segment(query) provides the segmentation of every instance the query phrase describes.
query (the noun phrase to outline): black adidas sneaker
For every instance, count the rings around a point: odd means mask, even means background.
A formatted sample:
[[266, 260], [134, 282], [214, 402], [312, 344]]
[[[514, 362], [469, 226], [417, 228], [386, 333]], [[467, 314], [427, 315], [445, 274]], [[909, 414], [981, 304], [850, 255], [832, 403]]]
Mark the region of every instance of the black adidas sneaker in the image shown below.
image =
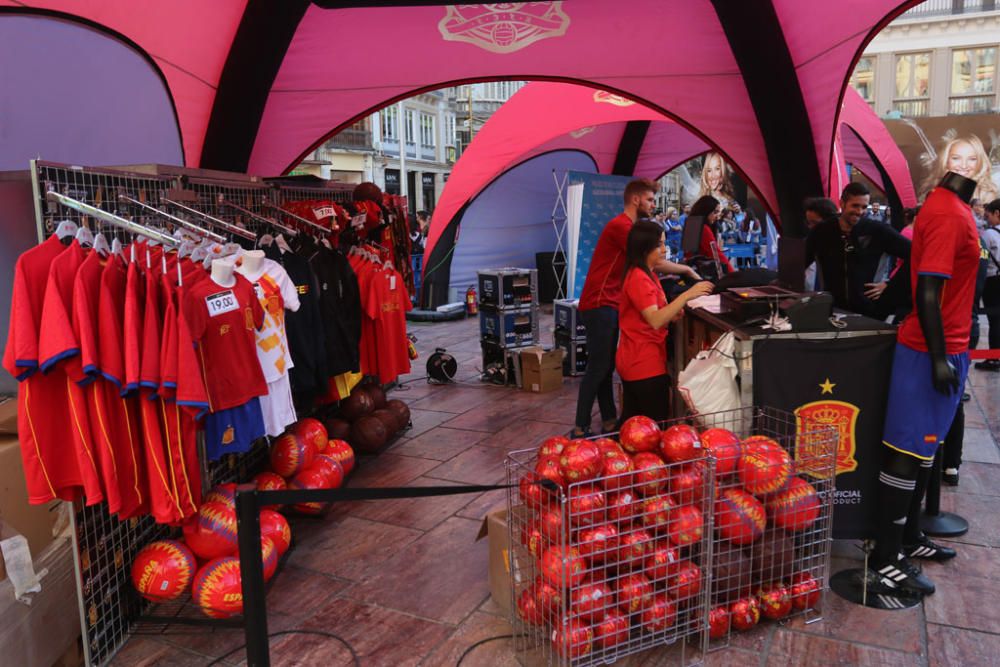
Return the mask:
[[954, 558], [957, 554], [955, 549], [934, 543], [926, 535], [922, 535], [920, 539], [915, 543], [911, 545], [903, 545], [903, 552], [907, 558], [919, 558], [941, 562]]
[[869, 561], [869, 571], [879, 584], [889, 591], [929, 596], [935, 592], [935, 585], [915, 566], [905, 558], [899, 558], [898, 560], [881, 562]]

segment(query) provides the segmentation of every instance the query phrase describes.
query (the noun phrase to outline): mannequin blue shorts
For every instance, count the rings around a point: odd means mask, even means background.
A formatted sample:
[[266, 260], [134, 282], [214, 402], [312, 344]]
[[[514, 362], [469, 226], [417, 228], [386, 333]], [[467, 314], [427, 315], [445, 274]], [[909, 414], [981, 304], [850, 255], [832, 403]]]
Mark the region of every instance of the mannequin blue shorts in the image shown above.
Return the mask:
[[217, 460], [226, 454], [243, 453], [249, 451], [253, 442], [265, 435], [265, 428], [259, 399], [255, 397], [243, 405], [207, 414], [204, 419], [206, 456], [211, 461]]
[[959, 381], [958, 390], [946, 395], [935, 390], [932, 381], [930, 355], [896, 343], [882, 443], [891, 448], [924, 460], [933, 459], [939, 443], [944, 440], [953, 420], [963, 392], [969, 368], [969, 353], [948, 355], [948, 359], [958, 371]]

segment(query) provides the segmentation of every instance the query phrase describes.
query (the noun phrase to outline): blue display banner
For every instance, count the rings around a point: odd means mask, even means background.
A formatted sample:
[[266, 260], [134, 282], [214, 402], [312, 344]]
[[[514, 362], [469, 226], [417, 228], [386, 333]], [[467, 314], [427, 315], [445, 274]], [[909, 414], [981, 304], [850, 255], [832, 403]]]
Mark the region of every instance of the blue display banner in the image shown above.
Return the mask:
[[585, 173], [569, 171], [569, 184], [584, 183], [584, 189], [582, 199], [580, 227], [577, 247], [574, 292], [571, 298], [578, 299], [582, 291], [591, 260], [598, 240], [607, 222], [623, 212], [623, 196], [625, 187], [632, 179], [628, 177]]

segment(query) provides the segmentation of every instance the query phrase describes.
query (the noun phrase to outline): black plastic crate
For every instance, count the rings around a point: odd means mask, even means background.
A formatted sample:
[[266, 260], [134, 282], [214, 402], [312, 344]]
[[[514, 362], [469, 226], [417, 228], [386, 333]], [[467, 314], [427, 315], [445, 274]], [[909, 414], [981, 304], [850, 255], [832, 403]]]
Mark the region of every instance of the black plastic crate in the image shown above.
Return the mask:
[[512, 268], [483, 270], [478, 272], [479, 303], [481, 307], [489, 307], [500, 309], [522, 308], [528, 306], [538, 306], [538, 282], [537, 269]]

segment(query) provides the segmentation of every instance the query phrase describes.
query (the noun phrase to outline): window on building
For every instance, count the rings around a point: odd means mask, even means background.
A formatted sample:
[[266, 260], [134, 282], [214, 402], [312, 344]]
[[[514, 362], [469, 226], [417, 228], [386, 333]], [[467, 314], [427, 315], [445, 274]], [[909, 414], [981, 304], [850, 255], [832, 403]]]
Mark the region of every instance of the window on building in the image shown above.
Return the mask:
[[405, 140], [407, 144], [414, 143], [414, 112], [410, 109], [406, 109], [404, 112], [404, 120]]
[[425, 146], [436, 146], [435, 129], [435, 121], [434, 117], [428, 114], [422, 113], [420, 115], [420, 136], [421, 144]]
[[930, 70], [930, 52], [922, 52], [896, 55], [896, 77], [895, 96], [893, 104], [894, 110], [905, 116], [924, 116], [928, 114]]
[[995, 47], [983, 47], [985, 48], [959, 49], [952, 51], [952, 62], [950, 114], [958, 114], [988, 112], [994, 105], [996, 85], [996, 65], [997, 51]]
[[445, 141], [447, 145], [454, 146], [456, 145], [456, 120], [454, 115], [449, 114], [445, 116], [446, 129], [445, 127]]
[[863, 57], [858, 61], [851, 78], [851, 85], [869, 105], [873, 105], [875, 101], [874, 74], [875, 72], [875, 57]]
[[398, 123], [398, 110], [394, 105], [381, 110], [381, 127], [383, 139], [393, 141], [398, 139], [397, 129]]

